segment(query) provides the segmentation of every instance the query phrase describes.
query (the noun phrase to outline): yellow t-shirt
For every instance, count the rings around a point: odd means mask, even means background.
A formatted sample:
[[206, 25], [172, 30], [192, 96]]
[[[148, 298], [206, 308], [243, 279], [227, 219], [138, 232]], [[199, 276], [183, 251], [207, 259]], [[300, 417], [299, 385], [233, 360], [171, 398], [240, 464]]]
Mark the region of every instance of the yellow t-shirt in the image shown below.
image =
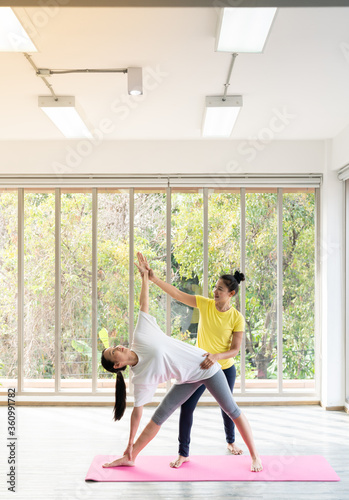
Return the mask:
[[[198, 327], [197, 346], [211, 353], [221, 353], [229, 350], [231, 345], [233, 332], [244, 331], [245, 323], [243, 315], [232, 306], [228, 311], [221, 312], [216, 309], [214, 300], [197, 295], [196, 300], [197, 307], [200, 312], [200, 317]], [[229, 358], [218, 361], [223, 369], [231, 367], [234, 362], [234, 358]]]

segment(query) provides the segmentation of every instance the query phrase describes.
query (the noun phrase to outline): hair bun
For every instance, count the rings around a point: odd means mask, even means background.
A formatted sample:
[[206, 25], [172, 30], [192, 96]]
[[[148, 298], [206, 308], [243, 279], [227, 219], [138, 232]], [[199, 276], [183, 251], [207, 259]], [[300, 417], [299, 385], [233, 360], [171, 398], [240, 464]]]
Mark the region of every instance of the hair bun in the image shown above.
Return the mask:
[[235, 271], [234, 276], [234, 277], [238, 283], [239, 285], [240, 283], [240, 282], [245, 280], [245, 278], [244, 274], [239, 272], [240, 271]]

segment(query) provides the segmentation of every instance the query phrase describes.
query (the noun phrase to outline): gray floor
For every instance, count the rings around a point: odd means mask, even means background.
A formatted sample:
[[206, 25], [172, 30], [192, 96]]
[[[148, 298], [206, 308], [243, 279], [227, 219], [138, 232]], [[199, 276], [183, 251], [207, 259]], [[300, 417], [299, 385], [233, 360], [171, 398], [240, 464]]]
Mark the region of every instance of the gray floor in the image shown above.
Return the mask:
[[[258, 449], [262, 455], [323, 455], [341, 478], [340, 482], [263, 482], [257, 483], [239, 482], [147, 483], [85, 483], [84, 478], [94, 455], [101, 454], [119, 454], [124, 450], [128, 435], [129, 407], [122, 421], [116, 423], [112, 421], [111, 407], [17, 407], [16, 424], [17, 433], [16, 462], [17, 473], [15, 494], [7, 491], [6, 475], [9, 471], [6, 427], [7, 407], [0, 407], [0, 468], [0, 497], [7, 499], [39, 499], [86, 500], [123, 498], [128, 499], [207, 499], [212, 497], [216, 500], [233, 498], [237, 500], [257, 499], [280, 500], [292, 499], [337, 500], [349, 500], [349, 415], [343, 412], [328, 412], [317, 406], [300, 406], [292, 407], [264, 406], [260, 407], [242, 407], [252, 426]], [[196, 411], [191, 450], [192, 454], [218, 455], [226, 453], [224, 436], [219, 409], [215, 407], [198, 407]], [[176, 455], [178, 413], [175, 413], [164, 425], [157, 437], [142, 453], [148, 455]], [[154, 409], [145, 408], [142, 424], [146, 424]], [[245, 446], [239, 435], [237, 441], [247, 453]]]

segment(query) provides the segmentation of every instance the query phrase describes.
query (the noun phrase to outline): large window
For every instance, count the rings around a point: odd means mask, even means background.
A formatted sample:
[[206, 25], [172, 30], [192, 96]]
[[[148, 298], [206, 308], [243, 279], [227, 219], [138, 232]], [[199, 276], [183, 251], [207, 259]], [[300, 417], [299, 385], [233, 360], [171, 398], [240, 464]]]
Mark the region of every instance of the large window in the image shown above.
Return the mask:
[[[183, 291], [190, 294], [203, 294], [203, 195], [197, 189], [192, 192], [180, 192], [176, 191], [172, 194], [171, 221], [171, 283]], [[199, 315], [197, 310], [175, 301], [171, 300], [171, 331], [172, 335], [189, 342], [196, 338]]]
[[278, 353], [277, 349], [278, 343], [276, 313], [277, 315], [277, 223], [278, 219], [277, 204], [277, 192], [249, 190], [246, 194], [245, 212], [246, 228], [246, 333], [246, 390], [257, 389], [276, 390], [277, 386], [276, 381], [278, 377]]
[[[165, 191], [135, 190], [134, 197], [134, 246], [135, 254], [139, 249], [145, 254], [151, 263], [155, 273], [162, 277], [166, 276], [166, 195]], [[150, 286], [149, 292], [150, 296], [149, 311], [156, 319], [161, 329], [166, 332], [166, 296], [161, 290], [154, 286]], [[140, 280], [136, 279], [134, 285], [135, 297], [134, 320], [136, 324], [139, 308], [139, 297], [141, 286]], [[134, 271], [137, 271], [134, 265]]]
[[91, 190], [83, 191], [62, 190], [61, 197], [61, 222], [60, 233], [61, 243], [60, 247], [61, 261], [61, 325], [60, 352], [62, 389], [92, 389], [92, 324], [91, 320], [92, 314], [91, 289], [92, 281], [92, 195]]
[[[128, 191], [107, 189], [98, 191], [97, 232], [97, 331], [98, 339], [97, 348], [99, 352], [110, 345], [128, 344], [129, 338], [129, 243], [130, 197]], [[111, 389], [115, 383], [98, 362], [98, 386], [102, 389]]]
[[313, 192], [284, 192], [283, 197], [283, 300], [282, 304], [283, 310], [283, 383], [286, 390], [295, 387], [313, 387], [315, 368], [315, 286], [315, 198]]
[[[139, 308], [140, 281], [134, 263], [138, 249], [145, 253], [158, 276], [187, 293], [212, 297], [212, 288], [220, 275], [240, 270], [247, 276], [233, 304], [246, 318], [246, 332], [242, 348], [235, 361], [238, 376], [235, 390], [242, 396], [261, 395], [315, 395], [316, 324], [315, 315], [317, 297], [315, 288], [316, 208], [315, 188], [229, 187], [216, 184], [201, 186], [167, 187], [129, 187], [24, 189], [0, 191], [0, 287], [1, 315], [0, 372], [3, 389], [18, 382], [18, 391], [23, 394], [88, 394], [97, 396], [113, 393], [114, 378], [99, 365], [102, 348], [121, 343], [130, 346]], [[192, 344], [196, 342], [199, 312], [170, 299], [155, 286], [150, 286], [150, 310], [165, 333]], [[166, 390], [166, 383], [158, 391]]]
[[[208, 192], [208, 297], [212, 298], [213, 294], [213, 288], [219, 277], [224, 274], [234, 274], [234, 271], [242, 269], [241, 254], [241, 237], [240, 233], [241, 223], [241, 197], [239, 189], [230, 190], [217, 188]], [[239, 353], [235, 359], [237, 378], [235, 385], [237, 391], [241, 386], [241, 354]], [[244, 309], [241, 303], [241, 294], [238, 294], [233, 302], [235, 307], [244, 314]]]
[[23, 387], [33, 389], [54, 391], [55, 363], [55, 193], [51, 191], [25, 190], [24, 195], [24, 291], [23, 354], [22, 358], [24, 377]]

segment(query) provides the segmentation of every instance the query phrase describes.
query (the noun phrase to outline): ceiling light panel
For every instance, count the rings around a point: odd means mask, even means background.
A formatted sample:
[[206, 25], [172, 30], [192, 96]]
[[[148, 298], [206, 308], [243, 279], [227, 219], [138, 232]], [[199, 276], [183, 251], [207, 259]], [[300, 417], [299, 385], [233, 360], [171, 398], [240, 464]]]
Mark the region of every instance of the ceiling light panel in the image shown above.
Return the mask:
[[85, 138], [93, 138], [92, 134], [82, 117], [81, 111], [77, 109], [75, 102], [75, 97], [71, 96], [58, 97], [58, 99], [48, 96], [40, 96], [38, 102], [40, 107], [62, 133], [65, 137], [70, 139]]
[[206, 97], [206, 103], [204, 120], [202, 133], [203, 137], [222, 138], [226, 138], [230, 136], [242, 106], [242, 96], [228, 96], [224, 99], [220, 96], [213, 96], [209, 97]]
[[36, 48], [29, 36], [26, 32], [11, 8], [9, 7], [0, 7], [0, 52], [37, 52]]
[[225, 8], [221, 10], [216, 41], [216, 51], [244, 53], [262, 53], [272, 24], [276, 13], [277, 8]]

